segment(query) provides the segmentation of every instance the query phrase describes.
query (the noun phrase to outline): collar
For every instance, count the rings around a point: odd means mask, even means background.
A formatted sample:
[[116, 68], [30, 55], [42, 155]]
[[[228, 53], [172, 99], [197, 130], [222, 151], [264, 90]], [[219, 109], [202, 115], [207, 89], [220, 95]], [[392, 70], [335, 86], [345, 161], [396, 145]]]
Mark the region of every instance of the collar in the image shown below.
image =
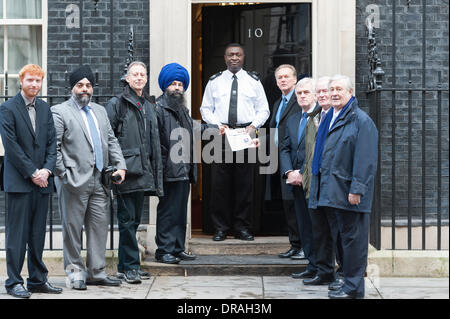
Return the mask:
[[[80, 110], [84, 109], [83, 108], [83, 106], [80, 106], [77, 102], [73, 96], [71, 98], [75, 104], [78, 108]], [[90, 101], [87, 106], [89, 106], [92, 110], [92, 107], [90, 103]]]
[[20, 93], [25, 103], [25, 106], [27, 106], [31, 104], [31, 105], [35, 106], [36, 98], [35, 96], [32, 100], [30, 100], [27, 98], [25, 96], [22, 90], [21, 89]]
[[[308, 111], [305, 112], [309, 114], [310, 114], [314, 111], [315, 107], [315, 104], [313, 104], [308, 110]], [[305, 113], [302, 108], [302, 116], [303, 114], [304, 113]]]
[[295, 91], [295, 86], [288, 94], [284, 95], [282, 95], [282, 99], [283, 97], [286, 98], [287, 102], [289, 102], [291, 98]]
[[237, 78], [240, 79], [245, 71], [241, 68], [238, 72], [234, 74], [230, 71], [228, 69], [223, 72], [223, 75], [227, 77], [227, 79], [233, 80], [232, 79], [233, 75], [236, 75]]

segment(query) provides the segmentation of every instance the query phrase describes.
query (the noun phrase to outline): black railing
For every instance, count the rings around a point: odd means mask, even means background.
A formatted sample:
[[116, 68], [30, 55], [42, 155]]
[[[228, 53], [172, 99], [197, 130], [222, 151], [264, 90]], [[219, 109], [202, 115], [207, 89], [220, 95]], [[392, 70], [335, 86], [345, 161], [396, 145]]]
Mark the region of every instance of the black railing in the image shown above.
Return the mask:
[[407, 227], [407, 250], [420, 249], [419, 247], [413, 247], [414, 227], [421, 227], [421, 249], [427, 249], [427, 226], [436, 226], [436, 245], [428, 245], [441, 250], [443, 240], [449, 240], [442, 237], [442, 226], [448, 226], [449, 193], [448, 188], [448, 125], [444, 131], [442, 122], [450, 123], [448, 117], [448, 87], [442, 87], [442, 71], [435, 71], [438, 81], [437, 87], [427, 87], [425, 81], [425, 68], [422, 74], [422, 84], [413, 85], [411, 69], [409, 72], [409, 80], [406, 87], [397, 87], [395, 79], [395, 70], [393, 74], [392, 88], [385, 88], [381, 85], [384, 74], [378, 55], [374, 29], [369, 25], [369, 66], [370, 70], [367, 94], [370, 106], [370, 115], [379, 129], [379, 154], [373, 207], [371, 219], [370, 242], [378, 250], [382, 247], [381, 234], [382, 226], [391, 227], [391, 249], [399, 249], [396, 245], [396, 238], [399, 227]]

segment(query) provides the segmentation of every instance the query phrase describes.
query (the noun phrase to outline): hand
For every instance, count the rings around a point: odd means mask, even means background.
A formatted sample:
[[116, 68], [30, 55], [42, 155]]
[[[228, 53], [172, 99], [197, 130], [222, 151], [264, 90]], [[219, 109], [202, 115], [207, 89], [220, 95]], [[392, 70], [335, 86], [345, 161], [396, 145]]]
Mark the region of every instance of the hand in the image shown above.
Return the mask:
[[352, 194], [350, 193], [348, 197], [348, 200], [351, 205], [359, 205], [360, 203], [361, 195], [359, 194]]
[[229, 128], [228, 127], [227, 125], [220, 125], [219, 128], [220, 135], [224, 135], [225, 134], [225, 130]]
[[120, 169], [118, 170], [112, 174], [113, 176], [118, 175], [122, 176], [121, 177], [121, 181], [117, 182], [113, 182], [113, 183], [118, 185], [122, 183], [125, 179], [126, 171], [122, 169]]
[[32, 178], [33, 183], [34, 183], [39, 186], [39, 187], [44, 188], [48, 186], [48, 179], [50, 175], [49, 171], [46, 169], [39, 169], [41, 170], [36, 171], [35, 176], [36, 177]]
[[255, 136], [256, 128], [252, 125], [250, 125], [245, 128], [246, 132], [247, 133], [251, 136]]
[[254, 138], [256, 139], [252, 139], [252, 144], [254, 144], [257, 149], [260, 145], [260, 142], [258, 138]]
[[302, 184], [302, 174], [300, 174], [298, 170], [296, 170], [289, 172], [287, 175], [288, 179], [288, 183], [297, 186], [301, 186]]

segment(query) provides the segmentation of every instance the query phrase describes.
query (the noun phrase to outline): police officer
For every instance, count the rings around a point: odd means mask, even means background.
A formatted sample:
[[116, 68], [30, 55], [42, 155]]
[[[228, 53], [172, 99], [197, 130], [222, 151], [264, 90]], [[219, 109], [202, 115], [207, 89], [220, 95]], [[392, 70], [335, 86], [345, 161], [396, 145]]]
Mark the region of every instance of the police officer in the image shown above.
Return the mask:
[[[239, 128], [245, 128], [250, 135], [254, 134], [257, 129], [263, 125], [270, 115], [267, 99], [262, 85], [257, 75], [253, 72], [244, 71], [243, 67], [245, 55], [244, 50], [240, 44], [233, 43], [226, 46], [224, 58], [228, 69], [211, 77], [205, 89], [201, 109], [202, 118], [207, 124], [225, 125], [232, 129]], [[242, 240], [254, 240], [249, 230], [251, 222], [251, 211], [253, 192], [252, 186], [254, 165], [249, 163], [247, 149], [244, 153], [245, 163], [236, 163], [236, 152], [232, 163], [212, 163], [211, 168], [212, 181], [211, 216], [215, 232], [213, 241], [221, 241], [225, 239], [228, 232], [234, 231], [235, 237]], [[225, 150], [225, 139], [223, 139], [221, 150]]]

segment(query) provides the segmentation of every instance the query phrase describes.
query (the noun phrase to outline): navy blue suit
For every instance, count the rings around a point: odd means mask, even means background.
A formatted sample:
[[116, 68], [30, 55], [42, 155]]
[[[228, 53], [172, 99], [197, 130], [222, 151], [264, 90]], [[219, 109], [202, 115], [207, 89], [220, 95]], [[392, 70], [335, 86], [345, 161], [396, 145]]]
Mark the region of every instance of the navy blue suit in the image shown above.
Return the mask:
[[[299, 142], [298, 139], [299, 126], [302, 115], [302, 111], [288, 118], [285, 134], [280, 146], [280, 157], [281, 173], [286, 179], [285, 172], [292, 170], [299, 170], [301, 174], [303, 174], [305, 163], [306, 152], [305, 154], [306, 129], [304, 130]], [[308, 204], [305, 197], [303, 187], [299, 186], [293, 186], [294, 202], [299, 230], [300, 237], [305, 255], [309, 262], [307, 269], [313, 272], [317, 272], [313, 248], [313, 240], [311, 218], [309, 213]]]
[[49, 178], [48, 187], [42, 188], [33, 183], [31, 176], [37, 169], [45, 168], [53, 172], [56, 162], [56, 138], [52, 115], [49, 105], [45, 102], [36, 98], [35, 104], [36, 116], [36, 132], [34, 130], [23, 98], [20, 93], [0, 106], [0, 131], [5, 151], [4, 162], [4, 176], [3, 180], [7, 203], [6, 228], [6, 253], [8, 278], [5, 283], [6, 288], [10, 288], [17, 284], [25, 283], [20, 275], [23, 265], [26, 251], [28, 251], [28, 265], [29, 277], [27, 281], [28, 288], [40, 286], [47, 281], [47, 269], [42, 260], [42, 255], [45, 239], [49, 192], [53, 192], [53, 177]]

